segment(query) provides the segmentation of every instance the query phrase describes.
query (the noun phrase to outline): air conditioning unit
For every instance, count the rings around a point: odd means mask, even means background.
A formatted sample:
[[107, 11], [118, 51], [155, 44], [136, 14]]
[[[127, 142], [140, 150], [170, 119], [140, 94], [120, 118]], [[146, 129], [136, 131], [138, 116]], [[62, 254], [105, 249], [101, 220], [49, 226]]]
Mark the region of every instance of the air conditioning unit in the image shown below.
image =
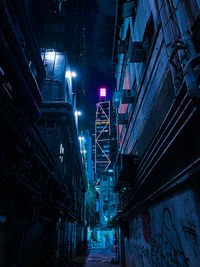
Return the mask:
[[133, 63], [145, 62], [146, 58], [146, 51], [144, 47], [143, 43], [138, 41], [139, 42], [132, 42], [132, 46], [131, 53], [130, 62]]

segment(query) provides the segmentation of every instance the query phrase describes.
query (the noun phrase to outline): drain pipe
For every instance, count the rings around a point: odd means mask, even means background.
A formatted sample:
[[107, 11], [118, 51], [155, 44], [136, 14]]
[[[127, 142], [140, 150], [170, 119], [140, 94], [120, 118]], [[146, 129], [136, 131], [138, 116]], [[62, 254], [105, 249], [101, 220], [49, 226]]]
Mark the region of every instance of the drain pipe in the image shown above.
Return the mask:
[[182, 0], [172, 0], [174, 5], [175, 12], [178, 20], [178, 23], [182, 38], [187, 47], [187, 51], [189, 59], [195, 56], [196, 55], [196, 51], [193, 43], [192, 38], [190, 34], [190, 28], [188, 23], [187, 14], [187, 13], [183, 11], [186, 11], [186, 9], [184, 6], [184, 1]]
[[[157, 0], [158, 8], [159, 9], [158, 11], [162, 25], [162, 28], [164, 40], [166, 48], [167, 54], [169, 60], [170, 62], [170, 57], [172, 53], [172, 48], [171, 46], [174, 41], [172, 36], [173, 36], [168, 22], [168, 18], [166, 8], [166, 4], [164, 0]], [[178, 94], [180, 86], [180, 81], [177, 74], [175, 69], [173, 68], [171, 64], [170, 65], [170, 69], [172, 76], [174, 90], [175, 96]]]
[[200, 65], [200, 54], [197, 55], [189, 60], [185, 66], [183, 73], [184, 73], [185, 80], [188, 81], [187, 86], [188, 93], [192, 99], [193, 99], [195, 103], [199, 104], [200, 102], [200, 89], [198, 85], [197, 80], [195, 76], [194, 69], [195, 66]]
[[40, 111], [36, 102], [30, 90], [28, 85], [25, 80], [23, 74], [20, 69], [13, 53], [8, 45], [6, 40], [2, 31], [0, 29], [0, 38], [1, 42], [0, 49], [0, 61], [1, 65], [7, 76], [16, 93], [16, 97], [15, 102], [16, 106], [22, 108], [34, 122], [40, 115]]
[[182, 57], [182, 63], [184, 67], [184, 72], [183, 70], [184, 77], [186, 84], [188, 93], [195, 103], [199, 102], [200, 96], [200, 90], [199, 90], [193, 67], [193, 66], [195, 62], [196, 65], [199, 60], [199, 55], [196, 56], [196, 51], [190, 34], [190, 30], [189, 26], [185, 17], [187, 13], [183, 11], [185, 10], [183, 0], [173, 0], [173, 2], [175, 9], [176, 15], [178, 20], [179, 28], [181, 33], [182, 39], [186, 46], [187, 55], [189, 59], [189, 61], [187, 61], [186, 57]]

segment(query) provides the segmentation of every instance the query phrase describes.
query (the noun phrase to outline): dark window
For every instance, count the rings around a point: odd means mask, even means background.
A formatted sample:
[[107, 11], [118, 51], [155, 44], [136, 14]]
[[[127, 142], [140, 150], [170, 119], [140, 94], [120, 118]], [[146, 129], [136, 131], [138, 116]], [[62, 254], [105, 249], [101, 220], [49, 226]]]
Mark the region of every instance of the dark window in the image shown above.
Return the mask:
[[143, 42], [144, 46], [146, 49], [147, 57], [151, 48], [154, 35], [155, 30], [153, 18], [152, 12], [150, 16], [150, 17], [146, 25], [145, 31], [144, 33]]
[[194, 44], [198, 53], [200, 52], [200, 15], [195, 22], [192, 28], [193, 34], [193, 36]]

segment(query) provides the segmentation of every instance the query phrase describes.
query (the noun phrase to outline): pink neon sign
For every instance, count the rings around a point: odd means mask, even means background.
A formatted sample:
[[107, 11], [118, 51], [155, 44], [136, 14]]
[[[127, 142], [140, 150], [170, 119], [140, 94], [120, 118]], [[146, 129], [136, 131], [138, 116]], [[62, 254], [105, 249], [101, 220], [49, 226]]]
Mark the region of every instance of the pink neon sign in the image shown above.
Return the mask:
[[106, 97], [107, 90], [105, 89], [107, 88], [100, 88], [100, 97]]

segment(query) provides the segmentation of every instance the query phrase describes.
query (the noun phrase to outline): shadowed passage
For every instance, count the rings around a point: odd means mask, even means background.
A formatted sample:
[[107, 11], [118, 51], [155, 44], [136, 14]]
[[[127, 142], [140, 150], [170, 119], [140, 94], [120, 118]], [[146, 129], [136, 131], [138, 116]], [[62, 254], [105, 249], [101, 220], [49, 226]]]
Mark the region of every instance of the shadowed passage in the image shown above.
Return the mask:
[[115, 253], [107, 249], [91, 249], [90, 251], [89, 249], [89, 254], [86, 256], [81, 256], [76, 258], [72, 260], [72, 262], [68, 265], [65, 267], [103, 267], [114, 266], [118, 267], [121, 265], [115, 264], [111, 264], [111, 261], [114, 257], [115, 259]]

